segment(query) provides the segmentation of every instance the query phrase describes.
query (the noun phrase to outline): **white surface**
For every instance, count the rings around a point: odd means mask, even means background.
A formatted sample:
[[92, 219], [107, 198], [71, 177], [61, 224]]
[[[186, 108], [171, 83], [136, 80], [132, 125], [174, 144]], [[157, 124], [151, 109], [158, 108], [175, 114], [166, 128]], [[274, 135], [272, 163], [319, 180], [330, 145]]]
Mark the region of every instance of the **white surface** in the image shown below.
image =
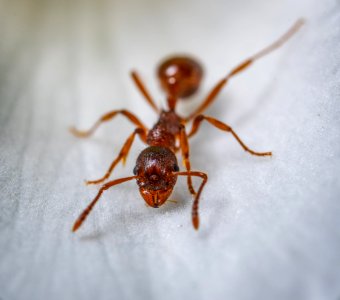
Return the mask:
[[[309, 299], [340, 299], [340, 204], [339, 77], [340, 7], [339, 1], [217, 1], [208, 5], [203, 1], [153, 1], [119, 2], [89, 1], [76, 4], [60, 1], [0, 1], [0, 209], [0, 299]], [[279, 36], [300, 16], [307, 18], [306, 26], [285, 46], [233, 80], [207, 113], [231, 124], [249, 146], [259, 151], [274, 150], [273, 159], [248, 156], [232, 138], [205, 125], [199, 135], [192, 140], [192, 164], [195, 169], [208, 172], [210, 178], [200, 201], [201, 229], [196, 233], [191, 226], [191, 199], [183, 180], [179, 182], [173, 197], [179, 204], [170, 203], [157, 210], [145, 207], [134, 182], [124, 184], [107, 192], [77, 234], [69, 232], [74, 220], [96, 193], [97, 187], [84, 187], [83, 180], [101, 176], [133, 128], [123, 117], [103, 126], [92, 139], [80, 140], [69, 135], [67, 127], [74, 124], [85, 129], [103, 113], [112, 109], [126, 108], [135, 111], [149, 127], [157, 119], [133, 86], [128, 74], [132, 67], [139, 70], [156, 99], [163, 99], [154, 76], [156, 65], [164, 56], [178, 52], [190, 53], [201, 59], [206, 69], [205, 83], [196, 99], [181, 108], [182, 112], [190, 112], [212, 85], [232, 67]], [[144, 146], [138, 141], [134, 146], [125, 168], [119, 166], [113, 178], [131, 175], [135, 158]]]

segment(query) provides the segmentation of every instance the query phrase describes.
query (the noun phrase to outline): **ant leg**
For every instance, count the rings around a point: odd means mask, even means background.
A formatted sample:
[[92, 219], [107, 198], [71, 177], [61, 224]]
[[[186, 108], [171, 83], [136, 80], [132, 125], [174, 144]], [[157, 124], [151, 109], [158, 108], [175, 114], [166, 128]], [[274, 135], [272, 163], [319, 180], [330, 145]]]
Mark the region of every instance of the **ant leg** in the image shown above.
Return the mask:
[[157, 113], [159, 113], [159, 109], [156, 105], [153, 99], [150, 94], [146, 88], [145, 84], [144, 84], [139, 76], [136, 71], [132, 71], [131, 74], [133, 80], [137, 87], [144, 97], [145, 99], [148, 103], [155, 111]]
[[[183, 159], [183, 163], [187, 171], [190, 172], [191, 170], [191, 166], [189, 158], [189, 148], [188, 137], [185, 130], [185, 126], [183, 125], [181, 125], [180, 132], [180, 146], [182, 154]], [[195, 195], [196, 193], [192, 185], [192, 180], [190, 175], [188, 175], [187, 180], [187, 182], [188, 188], [191, 194]]]
[[190, 137], [194, 135], [197, 131], [202, 121], [205, 120], [207, 121], [214, 126], [219, 129], [228, 132], [230, 132], [242, 147], [243, 149], [253, 155], [260, 156], [271, 156], [273, 152], [256, 152], [247, 147], [230, 126], [214, 118], [202, 115], [199, 115], [194, 119], [191, 131], [188, 135], [188, 137]]
[[71, 133], [78, 137], [84, 138], [89, 136], [93, 134], [94, 131], [98, 128], [100, 124], [108, 121], [114, 118], [117, 114], [121, 114], [127, 118], [138, 127], [144, 129], [142, 130], [146, 130], [146, 128], [136, 116], [132, 113], [126, 110], [116, 110], [105, 114], [88, 130], [84, 131], [81, 131], [73, 127], [70, 128]]
[[268, 46], [249, 58], [244, 61], [238, 65], [229, 72], [226, 77], [223, 78], [215, 85], [199, 107], [190, 115], [184, 121], [188, 121], [192, 119], [197, 115], [201, 114], [216, 98], [219, 93], [225, 85], [226, 85], [230, 78], [244, 70], [250, 66], [254, 62], [260, 58], [268, 54], [282, 45], [302, 26], [304, 22], [303, 19], [299, 19], [286, 33], [273, 43]]
[[199, 227], [199, 212], [198, 214], [199, 202], [200, 196], [204, 186], [206, 183], [208, 179], [208, 175], [202, 172], [193, 171], [189, 171], [187, 172], [177, 172], [173, 174], [175, 175], [188, 176], [194, 176], [201, 177], [203, 180], [196, 195], [192, 208], [192, 220], [193, 226], [197, 231]]
[[122, 160], [122, 161], [124, 165], [132, 144], [134, 140], [136, 134], [138, 134], [143, 142], [146, 142], [146, 132], [141, 128], [136, 128], [134, 132], [130, 135], [124, 144], [118, 156], [111, 164], [108, 170], [105, 175], [101, 178], [97, 180], [86, 181], [86, 184], [97, 184], [102, 182], [106, 180], [111, 174], [117, 164]]
[[122, 178], [112, 181], [109, 182], [102, 186], [94, 199], [81, 214], [76, 221], [73, 226], [72, 231], [74, 232], [80, 227], [99, 199], [104, 191], [110, 188], [115, 185], [117, 185], [130, 180], [137, 178], [137, 176], [132, 176], [130, 177]]

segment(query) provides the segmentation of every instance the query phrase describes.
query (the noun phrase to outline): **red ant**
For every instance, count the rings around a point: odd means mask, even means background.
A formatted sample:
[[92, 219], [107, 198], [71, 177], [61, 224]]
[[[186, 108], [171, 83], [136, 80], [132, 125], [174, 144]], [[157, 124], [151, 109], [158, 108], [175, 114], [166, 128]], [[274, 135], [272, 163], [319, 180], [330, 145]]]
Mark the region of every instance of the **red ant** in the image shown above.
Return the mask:
[[[120, 113], [137, 126], [136, 128], [126, 141], [117, 158], [113, 161], [105, 175], [101, 179], [88, 181], [87, 184], [98, 184], [108, 179], [115, 167], [120, 161], [125, 162], [136, 134], [149, 146], [138, 155], [133, 176], [122, 178], [110, 181], [103, 185], [94, 199], [81, 214], [73, 225], [73, 232], [78, 229], [91, 211], [105, 190], [135, 178], [141, 195], [149, 206], [157, 208], [164, 204], [171, 194], [176, 183], [178, 176], [186, 176], [189, 191], [195, 197], [192, 208], [192, 222], [195, 229], [199, 229], [199, 217], [198, 210], [200, 195], [208, 178], [206, 173], [191, 170], [188, 139], [194, 135], [202, 122], [206, 121], [220, 130], [231, 133], [244, 150], [255, 156], [271, 156], [272, 152], [256, 152], [247, 147], [230, 126], [216, 119], [201, 114], [216, 98], [229, 79], [247, 68], [255, 61], [279, 47], [296, 32], [303, 23], [302, 19], [298, 20], [289, 31], [285, 33], [282, 37], [261, 51], [247, 59], [232, 70], [214, 86], [202, 103], [192, 114], [184, 118], [178, 115], [175, 110], [178, 99], [184, 99], [194, 94], [199, 88], [203, 73], [202, 69], [199, 63], [193, 59], [185, 56], [174, 56], [163, 61], [158, 68], [158, 77], [167, 97], [168, 110], [160, 110], [156, 105], [153, 99], [138, 75], [134, 70], [131, 74], [134, 82], [149, 104], [160, 117], [152, 129], [148, 130], [134, 114], [126, 110], [115, 110], [103, 115], [88, 131], [80, 131], [72, 127], [70, 132], [79, 137], [89, 137], [101, 123], [111, 120]], [[186, 171], [180, 171], [175, 154], [180, 149]], [[197, 192], [193, 189], [191, 176], [201, 177], [202, 181]], [[185, 126], [188, 121], [193, 121], [190, 133], [186, 133]]]

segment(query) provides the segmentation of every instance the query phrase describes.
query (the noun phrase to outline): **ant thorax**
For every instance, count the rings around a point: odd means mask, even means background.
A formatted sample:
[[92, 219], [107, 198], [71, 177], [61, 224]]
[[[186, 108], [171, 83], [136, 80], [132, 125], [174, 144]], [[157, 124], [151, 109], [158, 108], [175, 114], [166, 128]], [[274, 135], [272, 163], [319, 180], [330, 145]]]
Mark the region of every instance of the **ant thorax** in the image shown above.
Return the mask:
[[168, 111], [162, 111], [159, 118], [157, 122], [149, 132], [147, 138], [147, 144], [151, 146], [160, 146], [169, 148], [174, 151], [176, 147], [176, 137], [179, 134], [182, 121], [180, 117], [176, 113], [175, 111], [172, 110]]

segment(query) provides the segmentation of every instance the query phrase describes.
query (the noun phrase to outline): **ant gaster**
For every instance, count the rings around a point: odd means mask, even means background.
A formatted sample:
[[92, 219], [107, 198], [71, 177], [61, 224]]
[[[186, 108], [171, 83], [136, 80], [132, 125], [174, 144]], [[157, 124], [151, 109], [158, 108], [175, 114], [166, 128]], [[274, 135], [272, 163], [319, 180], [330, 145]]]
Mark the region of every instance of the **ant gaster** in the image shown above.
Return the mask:
[[[207, 180], [207, 174], [199, 171], [192, 171], [189, 156], [189, 146], [188, 139], [196, 134], [202, 122], [206, 121], [215, 127], [232, 135], [246, 152], [258, 156], [271, 156], [272, 152], [256, 152], [247, 147], [230, 126], [214, 118], [202, 114], [215, 99], [230, 78], [249, 67], [253, 62], [269, 53], [283, 44], [303, 24], [303, 20], [298, 20], [282, 37], [261, 51], [247, 59], [233, 69], [213, 87], [202, 103], [193, 113], [186, 117], [179, 116], [176, 112], [176, 104], [179, 99], [185, 99], [195, 93], [200, 85], [203, 73], [201, 66], [196, 60], [186, 56], [177, 56], [171, 57], [162, 62], [158, 68], [158, 77], [167, 98], [167, 110], [160, 110], [156, 105], [153, 99], [138, 75], [134, 70], [131, 74], [134, 82], [148, 103], [160, 117], [157, 122], [150, 131], [142, 123], [134, 114], [126, 110], [115, 110], [103, 115], [88, 131], [80, 131], [72, 127], [70, 132], [79, 137], [88, 137], [95, 131], [100, 124], [110, 120], [119, 115], [123, 115], [137, 127], [127, 139], [118, 156], [112, 163], [104, 176], [97, 180], [86, 181], [88, 185], [101, 183], [108, 179], [115, 167], [120, 161], [125, 162], [136, 134], [149, 146], [138, 155], [133, 176], [122, 178], [110, 181], [103, 185], [94, 199], [81, 214], [74, 224], [73, 231], [77, 231], [105, 190], [129, 180], [136, 179], [141, 196], [149, 206], [156, 208], [165, 203], [171, 194], [176, 183], [178, 176], [186, 176], [188, 188], [194, 199], [192, 210], [192, 222], [195, 229], [199, 229], [199, 216], [198, 211], [200, 195]], [[185, 171], [179, 171], [177, 159], [175, 154], [179, 149], [181, 152]], [[193, 187], [191, 177], [200, 177], [202, 181], [196, 193]], [[192, 127], [189, 133], [186, 132], [186, 123], [192, 120]]]

